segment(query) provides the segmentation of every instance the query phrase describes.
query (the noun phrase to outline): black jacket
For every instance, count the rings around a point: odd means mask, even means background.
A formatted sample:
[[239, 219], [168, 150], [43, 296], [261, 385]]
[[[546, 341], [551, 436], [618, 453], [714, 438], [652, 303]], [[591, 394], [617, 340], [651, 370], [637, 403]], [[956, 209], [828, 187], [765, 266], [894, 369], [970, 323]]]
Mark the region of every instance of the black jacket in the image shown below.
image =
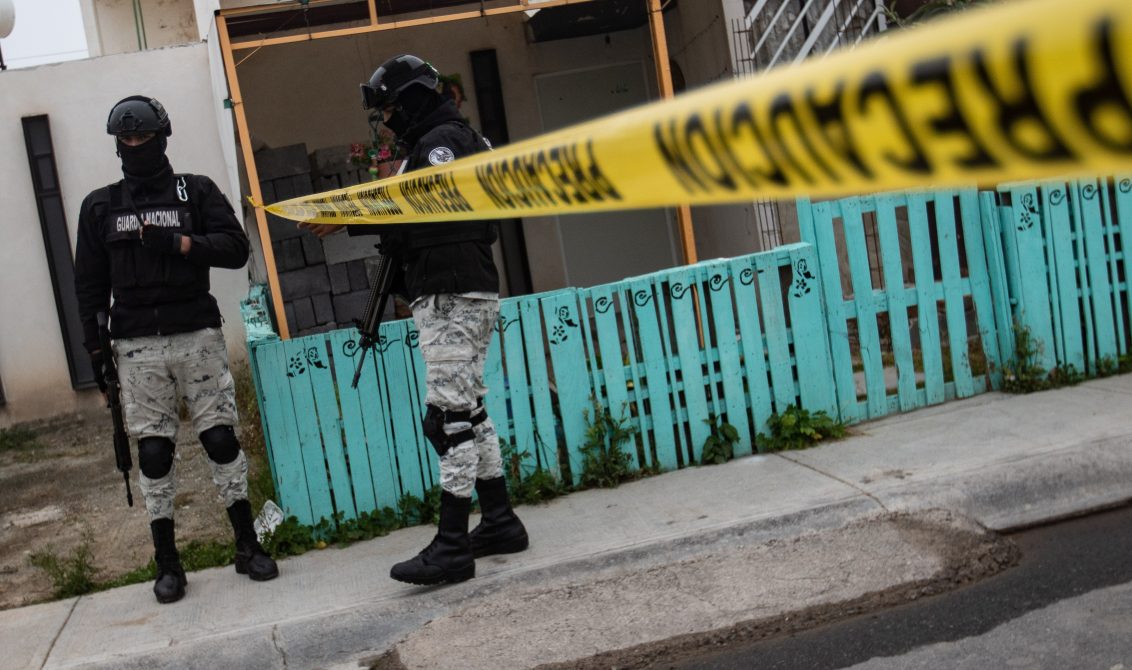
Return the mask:
[[[393, 224], [374, 226], [350, 226], [346, 229], [352, 235], [381, 234], [382, 251], [399, 255], [403, 261], [403, 282], [398, 286], [410, 302], [423, 295], [476, 292], [499, 292], [499, 281], [491, 247], [498, 235], [498, 221], [491, 220], [445, 223]], [[410, 147], [404, 171], [408, 172], [487, 150], [489, 146], [479, 133], [466, 124], [450, 101], [446, 101], [405, 132], [400, 142]]]
[[[91, 192], [83, 202], [79, 217], [75, 265], [75, 281], [81, 321], [84, 329], [84, 345], [90, 352], [99, 349], [96, 313], [110, 308], [110, 326], [113, 339], [186, 332], [222, 325], [216, 301], [210, 294], [209, 271], [210, 267], [241, 268], [247, 261], [250, 243], [227, 198], [208, 177], [188, 174], [175, 174], [168, 167], [160, 174], [148, 180], [126, 179]], [[153, 224], [173, 228], [192, 239], [188, 255], [163, 253], [141, 246], [137, 222], [139, 214]]]

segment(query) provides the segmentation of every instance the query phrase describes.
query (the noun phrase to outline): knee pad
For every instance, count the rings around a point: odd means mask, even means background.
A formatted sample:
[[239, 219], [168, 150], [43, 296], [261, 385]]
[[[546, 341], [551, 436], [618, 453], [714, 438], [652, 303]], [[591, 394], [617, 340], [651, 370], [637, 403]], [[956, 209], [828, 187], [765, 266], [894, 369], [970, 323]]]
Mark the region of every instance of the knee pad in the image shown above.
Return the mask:
[[236, 459], [240, 452], [240, 445], [233, 428], [229, 426], [216, 426], [202, 432], [199, 437], [202, 444], [211, 461], [218, 464], [225, 464], [230, 463]]
[[[436, 405], [428, 404], [425, 416], [422, 421], [423, 432], [439, 456], [443, 457], [451, 448], [457, 445], [474, 439], [473, 427], [486, 419], [486, 412], [474, 410], [467, 410], [445, 411]], [[457, 422], [469, 422], [469, 427], [449, 435], [445, 430], [445, 425]]]
[[139, 469], [148, 479], [159, 479], [167, 475], [172, 468], [175, 446], [172, 440], [164, 437], [147, 437], [139, 439], [138, 453]]

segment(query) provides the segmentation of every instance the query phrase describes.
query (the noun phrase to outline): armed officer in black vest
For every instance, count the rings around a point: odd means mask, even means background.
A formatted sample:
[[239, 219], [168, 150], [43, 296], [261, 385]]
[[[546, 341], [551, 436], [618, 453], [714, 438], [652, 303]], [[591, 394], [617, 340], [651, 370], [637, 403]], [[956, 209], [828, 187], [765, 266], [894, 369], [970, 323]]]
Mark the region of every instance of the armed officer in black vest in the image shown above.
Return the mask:
[[[512, 510], [504, 479], [498, 437], [484, 407], [484, 360], [499, 310], [499, 282], [491, 246], [497, 238], [498, 221], [347, 226], [350, 235], [380, 234], [382, 251], [403, 260], [401, 287], [419, 332], [419, 345], [426, 367], [426, 413], [422, 420], [424, 434], [438, 454], [442, 492], [438, 534], [416, 557], [392, 566], [391, 578], [424, 586], [473, 578], [476, 557], [526, 550], [529, 542], [524, 526]], [[439, 76], [433, 66], [414, 55], [401, 55], [384, 62], [362, 86], [363, 108], [376, 115], [396, 136], [405, 153], [404, 172], [445, 164], [458, 158], [490, 149], [488, 142], [464, 121], [452, 101], [438, 94]], [[470, 534], [467, 530], [473, 489], [479, 496], [482, 520]], [[339, 225], [301, 224], [321, 237], [343, 228]]]
[[[182, 401], [209, 459], [213, 480], [227, 509], [236, 539], [235, 571], [260, 582], [278, 576], [277, 566], [258, 543], [247, 495], [247, 461], [234, 431], [237, 421], [234, 383], [229, 368], [219, 309], [210, 291], [209, 271], [213, 267], [236, 269], [246, 265], [250, 243], [225, 196], [208, 176], [174, 173], [165, 152], [172, 127], [167, 112], [156, 99], [132, 95], [111, 108], [106, 131], [115, 138], [124, 179], [88, 194], [81, 207], [75, 260], [76, 288], [85, 341], [100, 388], [105, 394], [104, 364], [111, 355], [117, 363], [127, 430], [138, 443], [139, 479], [150, 521], [157, 571], [154, 592], [159, 603], [181, 600], [187, 582], [175, 543], [174, 522], [175, 472], [174, 441], [179, 425], [179, 405]], [[109, 311], [113, 352], [100, 350], [96, 314]]]

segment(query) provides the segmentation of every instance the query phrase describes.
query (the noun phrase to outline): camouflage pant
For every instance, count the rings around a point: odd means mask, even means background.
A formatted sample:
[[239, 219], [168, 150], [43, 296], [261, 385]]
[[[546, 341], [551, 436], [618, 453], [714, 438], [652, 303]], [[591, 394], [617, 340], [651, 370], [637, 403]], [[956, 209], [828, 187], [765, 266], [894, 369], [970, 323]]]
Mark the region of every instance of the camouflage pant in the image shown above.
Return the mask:
[[[114, 340], [113, 347], [121, 380], [123, 408], [128, 431], [135, 439], [151, 437], [175, 438], [179, 424], [179, 400], [185, 404], [197, 435], [215, 426], [236, 426], [238, 422], [234, 382], [228, 366], [226, 346], [220, 328], [208, 328], [197, 331], [167, 336], [152, 336]], [[247, 497], [247, 461], [242, 451], [231, 463], [219, 464], [209, 460], [213, 481], [226, 507]], [[154, 480], [141, 473], [139, 479], [150, 519], [172, 518], [175, 493], [175, 463], [167, 474]]]
[[[486, 408], [475, 409], [487, 391], [483, 381], [484, 361], [499, 310], [498, 295], [489, 293], [470, 294], [448, 294], [423, 296], [412, 303], [413, 317], [419, 333], [419, 345], [426, 367], [426, 402], [447, 411], [475, 410], [484, 413]], [[440, 477], [442, 489], [460, 497], [471, 497], [476, 478], [488, 479], [503, 475], [498, 438], [490, 417], [473, 428], [474, 439], [452, 447], [440, 458]], [[452, 434], [468, 428], [469, 422], [451, 422], [444, 425], [445, 433]]]

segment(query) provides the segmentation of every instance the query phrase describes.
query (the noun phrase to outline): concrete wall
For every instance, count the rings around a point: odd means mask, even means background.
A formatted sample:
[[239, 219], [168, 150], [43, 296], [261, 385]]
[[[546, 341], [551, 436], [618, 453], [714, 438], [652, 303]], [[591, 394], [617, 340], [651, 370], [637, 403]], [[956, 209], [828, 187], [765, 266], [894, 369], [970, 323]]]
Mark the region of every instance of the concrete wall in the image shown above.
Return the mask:
[[[120, 98], [139, 92], [157, 97], [169, 111], [173, 127], [168, 153], [176, 170], [211, 175], [234, 203], [240, 196], [232, 191], [222, 149], [222, 141], [232, 142], [230, 135], [220, 135], [205, 43], [191, 46], [147, 51], [4, 72], [0, 79], [0, 155], [7, 157], [0, 165], [0, 290], [0, 374], [7, 402], [0, 410], [0, 426], [96, 406], [98, 393], [72, 391], [23, 138], [21, 117], [48, 114], [72, 245], [81, 201], [89, 191], [121, 177], [112, 138], [105, 134], [105, 120], [110, 108]], [[231, 357], [245, 357], [239, 302], [247, 293], [247, 271], [213, 270], [213, 292], [221, 306]]]
[[199, 41], [202, 37], [197, 24], [197, 13], [193, 0], [144, 0], [136, 5], [132, 0], [80, 0], [83, 10], [89, 51], [92, 56], [108, 55], [187, 44]]

